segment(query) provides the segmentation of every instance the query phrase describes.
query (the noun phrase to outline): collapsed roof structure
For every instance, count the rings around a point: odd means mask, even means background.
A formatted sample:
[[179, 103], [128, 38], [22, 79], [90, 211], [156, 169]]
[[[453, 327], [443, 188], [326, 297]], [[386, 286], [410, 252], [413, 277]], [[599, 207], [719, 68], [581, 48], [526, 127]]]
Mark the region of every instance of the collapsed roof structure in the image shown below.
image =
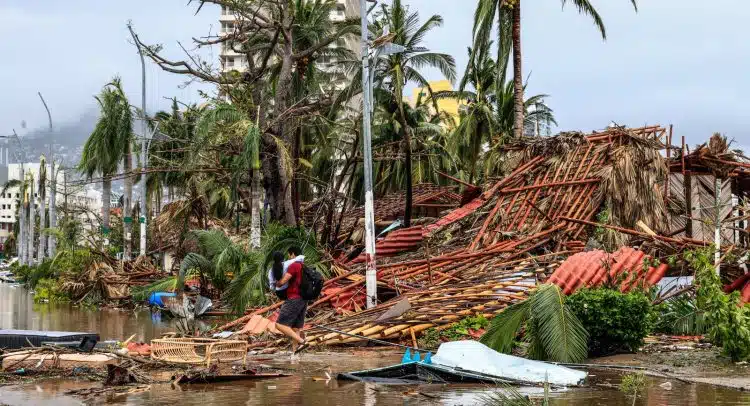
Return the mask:
[[[672, 129], [656, 126], [633, 129], [615, 127], [594, 134], [564, 133], [554, 137], [519, 140], [506, 146], [506, 175], [487, 185], [475, 198], [410, 228], [393, 231], [376, 243], [380, 306], [363, 311], [365, 297], [363, 258], [340, 256], [333, 270], [338, 275], [327, 281], [321, 298], [309, 307], [316, 313], [312, 324], [325, 323], [328, 328], [311, 327], [306, 335], [312, 343], [330, 345], [360, 342], [366, 337], [387, 340], [412, 339], [428, 328], [446, 329], [464, 317], [478, 313], [490, 318], [512, 304], [526, 299], [538, 283], [555, 283], [567, 294], [583, 286], [615, 283], [623, 290], [656, 285], [669, 271], [663, 256], [686, 249], [711, 245], [714, 234], [704, 231], [707, 224], [714, 224], [718, 212], [723, 223], [720, 245], [726, 249], [747, 248], [747, 219], [744, 207], [750, 164], [738, 153], [729, 152], [726, 140], [718, 136], [691, 153], [683, 141], [681, 148], [672, 145]], [[439, 188], [416, 195], [440, 200], [440, 210], [458, 205], [461, 195]], [[721, 211], [712, 210], [705, 195], [712, 180], [720, 179]], [[278, 304], [257, 311], [220, 328], [238, 326], [254, 315], [270, 315]], [[376, 209], [403, 208], [403, 201], [394, 195], [386, 198]], [[353, 210], [345, 223], [355, 228], [363, 214]], [[750, 286], [749, 277], [737, 290]]]

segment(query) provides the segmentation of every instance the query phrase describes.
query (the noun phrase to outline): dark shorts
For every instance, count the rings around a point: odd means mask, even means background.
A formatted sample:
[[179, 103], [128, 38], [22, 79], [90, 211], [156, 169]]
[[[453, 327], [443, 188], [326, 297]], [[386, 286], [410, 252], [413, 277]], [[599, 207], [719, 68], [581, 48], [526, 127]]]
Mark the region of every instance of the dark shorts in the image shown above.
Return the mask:
[[303, 328], [307, 307], [307, 301], [300, 299], [291, 299], [284, 302], [281, 307], [277, 323], [283, 325], [293, 328]]

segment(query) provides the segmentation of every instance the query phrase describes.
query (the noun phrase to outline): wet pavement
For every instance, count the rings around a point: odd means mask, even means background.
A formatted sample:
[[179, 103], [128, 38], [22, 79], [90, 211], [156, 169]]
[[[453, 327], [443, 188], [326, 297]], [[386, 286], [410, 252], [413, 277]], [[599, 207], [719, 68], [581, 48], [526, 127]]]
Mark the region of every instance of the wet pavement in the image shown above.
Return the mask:
[[[149, 391], [114, 398], [106, 396], [86, 404], [193, 406], [219, 405], [224, 406], [249, 405], [477, 405], [482, 395], [499, 388], [485, 385], [432, 385], [384, 386], [335, 380], [335, 373], [391, 365], [400, 361], [401, 352], [388, 350], [351, 350], [344, 353], [325, 352], [304, 354], [299, 362], [291, 362], [288, 356], [257, 356], [249, 360], [249, 367], [271, 368], [292, 374], [292, 376], [261, 381], [240, 382], [206, 385], [188, 385], [156, 384]], [[0, 284], [0, 328], [98, 331], [104, 339], [122, 339], [136, 332], [139, 340], [148, 340], [174, 328], [168, 321], [152, 320], [149, 312], [127, 312], [111, 310], [90, 310], [64, 305], [34, 305], [29, 295], [20, 288], [13, 288]], [[672, 389], [667, 390], [659, 386], [666, 379], [649, 379], [647, 389], [635, 405], [750, 405], [750, 393], [702, 384], [685, 384], [671, 380]], [[0, 404], [15, 405], [45, 405], [62, 406], [82, 404], [81, 400], [65, 395], [65, 391], [101, 386], [97, 383], [67, 379], [52, 379], [19, 386], [0, 386]], [[604, 371], [591, 371], [590, 387], [551, 392], [551, 405], [633, 405], [632, 400], [610, 386], [619, 383], [618, 375]], [[540, 388], [521, 388], [522, 392], [534, 398], [543, 396]]]

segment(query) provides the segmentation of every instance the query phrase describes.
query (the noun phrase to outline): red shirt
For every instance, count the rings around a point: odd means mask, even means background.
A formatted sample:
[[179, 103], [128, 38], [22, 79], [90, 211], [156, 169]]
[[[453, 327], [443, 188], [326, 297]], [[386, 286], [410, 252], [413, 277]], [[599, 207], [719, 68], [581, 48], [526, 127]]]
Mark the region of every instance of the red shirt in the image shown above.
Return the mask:
[[302, 264], [299, 262], [295, 262], [290, 265], [287, 269], [287, 274], [292, 276], [288, 283], [287, 294], [287, 299], [301, 299], [300, 290], [300, 286], [302, 274]]

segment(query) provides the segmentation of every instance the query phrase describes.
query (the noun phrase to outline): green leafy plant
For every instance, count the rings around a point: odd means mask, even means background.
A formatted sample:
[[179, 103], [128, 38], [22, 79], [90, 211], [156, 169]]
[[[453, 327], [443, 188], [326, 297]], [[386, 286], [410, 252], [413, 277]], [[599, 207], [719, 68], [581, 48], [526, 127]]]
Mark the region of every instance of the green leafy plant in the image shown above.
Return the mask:
[[546, 284], [540, 286], [526, 301], [509, 306], [504, 311], [494, 318], [488, 330], [481, 338], [482, 343], [500, 352], [508, 353], [512, 351], [515, 339], [521, 330], [525, 326], [524, 340], [530, 344], [526, 355], [533, 359], [546, 360], [561, 362], [579, 362], [586, 358], [588, 333], [579, 319], [571, 310], [564, 295], [556, 285]]
[[64, 292], [60, 291], [58, 283], [53, 279], [40, 279], [36, 284], [34, 299], [36, 303], [52, 302], [50, 303], [66, 302], [70, 300], [70, 299]]
[[656, 314], [651, 305], [649, 298], [641, 292], [622, 293], [618, 291], [604, 288], [596, 289], [581, 289], [568, 298], [567, 305], [583, 324], [589, 333], [588, 349], [592, 355], [604, 355], [621, 352], [634, 352], [643, 345], [644, 339], [651, 331], [656, 320]]
[[750, 359], [750, 306], [743, 305], [739, 293], [725, 294], [722, 289], [722, 284], [713, 264], [713, 248], [685, 252], [683, 257], [695, 271], [697, 288], [697, 307], [705, 313], [709, 336], [714, 344], [721, 346], [723, 353], [735, 362]]
[[646, 388], [646, 378], [644, 373], [640, 372], [641, 373], [634, 373], [623, 375], [619, 390], [633, 399], [633, 405], [635, 405], [636, 401], [642, 394]]
[[693, 335], [701, 335], [707, 333], [708, 327], [705, 312], [698, 308], [695, 298], [684, 295], [667, 301], [657, 306], [659, 317], [654, 331], [656, 331], [668, 334]]
[[480, 313], [475, 316], [466, 317], [448, 329], [443, 330], [439, 332], [440, 337], [451, 341], [461, 340], [470, 335], [471, 330], [477, 331], [486, 328], [489, 324], [489, 320]]
[[[261, 246], [257, 249], [249, 249], [245, 241], [237, 242], [220, 230], [194, 230], [192, 234], [199, 246], [199, 252], [188, 253], [182, 261], [179, 274], [175, 282], [176, 289], [181, 289], [189, 274], [197, 275], [201, 280], [201, 287], [210, 285], [217, 289], [236, 313], [242, 313], [250, 305], [262, 305], [267, 303], [267, 271], [271, 265], [273, 252], [278, 251], [284, 253], [292, 246], [301, 247], [305, 260], [305, 265], [316, 269], [324, 275], [328, 275], [328, 270], [320, 260], [321, 256], [314, 236], [304, 229], [269, 223], [261, 240]], [[139, 298], [158, 287], [171, 287], [171, 281], [163, 280], [164, 285], [151, 287], [147, 291], [139, 292]]]

